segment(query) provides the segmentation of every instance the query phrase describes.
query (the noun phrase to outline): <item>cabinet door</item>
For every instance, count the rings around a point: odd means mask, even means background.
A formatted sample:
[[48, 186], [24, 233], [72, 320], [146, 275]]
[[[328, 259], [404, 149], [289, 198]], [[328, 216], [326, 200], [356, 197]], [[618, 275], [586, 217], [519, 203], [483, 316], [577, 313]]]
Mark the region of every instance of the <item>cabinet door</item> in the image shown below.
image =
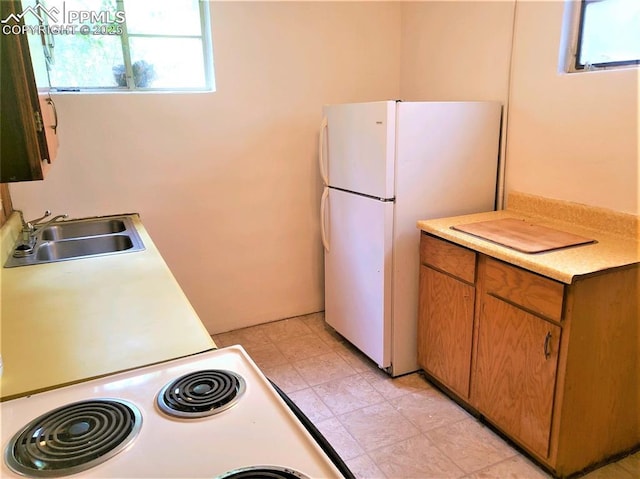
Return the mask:
[[471, 388], [472, 402], [487, 417], [505, 432], [542, 457], [546, 457], [548, 452], [560, 333], [558, 326], [491, 296], [484, 294], [480, 310], [477, 333], [477, 347]]
[[[45, 125], [39, 101], [26, 34], [2, 34], [0, 38], [0, 56], [2, 60], [0, 68], [0, 96], [2, 104], [0, 110], [0, 182], [39, 180], [44, 178], [44, 171], [50, 163], [50, 158], [45, 130]], [[19, 1], [0, 1], [0, 18], [6, 18], [12, 14], [17, 14], [23, 10]]]
[[421, 264], [420, 277], [420, 301], [418, 331], [418, 360], [421, 367], [463, 398], [469, 398], [469, 381], [471, 358], [475, 290], [472, 286]]

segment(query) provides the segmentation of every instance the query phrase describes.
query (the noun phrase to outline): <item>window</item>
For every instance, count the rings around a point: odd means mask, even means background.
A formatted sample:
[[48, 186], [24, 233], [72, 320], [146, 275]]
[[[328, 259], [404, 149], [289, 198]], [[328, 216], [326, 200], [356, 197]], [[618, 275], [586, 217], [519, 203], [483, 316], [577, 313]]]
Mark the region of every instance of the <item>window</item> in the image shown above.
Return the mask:
[[29, 40], [38, 87], [48, 86], [55, 91], [191, 91], [213, 90], [214, 85], [209, 21], [208, 2], [199, 0], [23, 0], [23, 17]]
[[574, 67], [576, 71], [640, 64], [640, 0], [581, 0]]

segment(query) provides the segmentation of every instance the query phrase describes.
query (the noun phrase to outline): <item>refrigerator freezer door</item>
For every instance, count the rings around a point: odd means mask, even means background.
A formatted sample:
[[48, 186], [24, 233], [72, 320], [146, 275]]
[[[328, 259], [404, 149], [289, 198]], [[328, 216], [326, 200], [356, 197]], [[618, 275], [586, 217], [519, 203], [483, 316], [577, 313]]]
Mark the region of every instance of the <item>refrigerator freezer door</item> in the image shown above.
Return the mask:
[[327, 323], [383, 368], [390, 367], [391, 325], [391, 293], [393, 214], [394, 204], [330, 188], [326, 215], [328, 219], [327, 236], [329, 251], [325, 251], [325, 316]]
[[324, 106], [324, 115], [327, 123], [326, 140], [320, 148], [321, 171], [326, 174], [329, 186], [380, 198], [394, 198], [395, 123], [396, 119], [396, 101], [381, 101], [379, 102], [330, 105]]

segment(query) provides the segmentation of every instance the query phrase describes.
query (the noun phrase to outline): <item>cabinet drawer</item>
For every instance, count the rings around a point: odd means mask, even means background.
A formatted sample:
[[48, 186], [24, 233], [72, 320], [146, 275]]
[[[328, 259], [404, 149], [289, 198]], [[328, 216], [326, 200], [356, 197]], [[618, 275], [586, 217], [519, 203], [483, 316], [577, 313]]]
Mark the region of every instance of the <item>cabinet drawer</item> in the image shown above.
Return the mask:
[[527, 310], [553, 320], [560, 321], [562, 316], [564, 285], [554, 280], [540, 276], [520, 268], [487, 258], [485, 270], [485, 288], [486, 292], [520, 306]]
[[475, 283], [476, 253], [468, 249], [428, 235], [423, 233], [421, 237], [420, 252], [421, 262], [428, 265], [457, 277], [466, 282], [471, 283]]

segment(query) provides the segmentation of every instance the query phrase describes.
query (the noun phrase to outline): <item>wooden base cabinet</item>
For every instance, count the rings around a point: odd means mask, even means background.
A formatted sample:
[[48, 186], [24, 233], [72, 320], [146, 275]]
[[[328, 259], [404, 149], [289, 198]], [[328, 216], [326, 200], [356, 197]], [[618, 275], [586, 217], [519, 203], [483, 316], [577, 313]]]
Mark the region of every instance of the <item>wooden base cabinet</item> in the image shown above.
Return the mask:
[[418, 351], [420, 367], [451, 392], [455, 399], [472, 408], [517, 443], [558, 477], [565, 477], [640, 446], [640, 307], [638, 296], [640, 281], [640, 265], [613, 269], [577, 278], [568, 285], [423, 233], [421, 243], [420, 301], [418, 327]]

